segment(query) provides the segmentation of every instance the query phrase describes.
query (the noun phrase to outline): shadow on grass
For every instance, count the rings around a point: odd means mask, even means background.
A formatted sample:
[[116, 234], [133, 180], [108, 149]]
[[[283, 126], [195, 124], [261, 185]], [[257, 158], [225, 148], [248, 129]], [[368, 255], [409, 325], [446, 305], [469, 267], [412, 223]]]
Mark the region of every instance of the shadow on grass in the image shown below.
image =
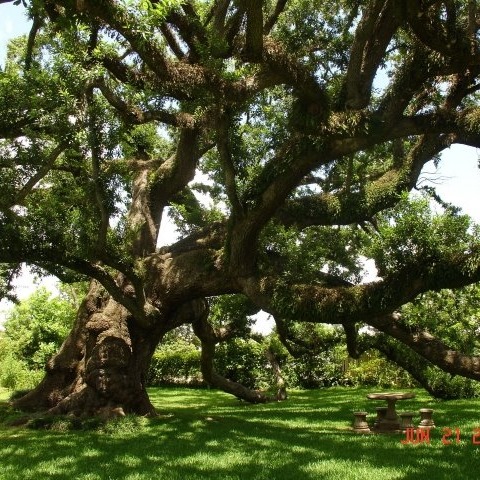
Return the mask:
[[[158, 479], [165, 480], [216, 479], [256, 479], [260, 480], [307, 479], [411, 479], [427, 476], [434, 479], [454, 478], [477, 479], [480, 466], [480, 449], [471, 443], [471, 430], [480, 423], [477, 411], [480, 401], [436, 402], [419, 391], [416, 399], [405, 403], [413, 411], [428, 405], [435, 409], [435, 419], [440, 428], [432, 432], [430, 445], [401, 445], [402, 435], [356, 435], [349, 431], [353, 410], [360, 408], [373, 412], [379, 403], [366, 400], [366, 389], [330, 389], [307, 392], [294, 392], [288, 402], [251, 406], [219, 392], [175, 389], [155, 390], [151, 392], [152, 400], [159, 410], [160, 416], [151, 420], [129, 417], [109, 425], [105, 431], [71, 432], [29, 431], [21, 428], [0, 430], [0, 479], [66, 478], [85, 479]], [[459, 427], [462, 433], [460, 445], [443, 446], [441, 426]]]

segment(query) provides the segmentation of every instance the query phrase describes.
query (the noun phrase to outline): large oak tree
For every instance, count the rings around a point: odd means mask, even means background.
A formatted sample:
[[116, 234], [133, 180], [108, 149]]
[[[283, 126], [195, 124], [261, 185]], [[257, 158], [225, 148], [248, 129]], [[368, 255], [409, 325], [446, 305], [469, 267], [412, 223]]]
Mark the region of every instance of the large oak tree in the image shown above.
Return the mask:
[[[57, 355], [48, 362], [43, 383], [16, 403], [20, 407], [47, 408], [53, 411], [92, 414], [104, 411], [154, 413], [145, 388], [145, 374], [153, 351], [168, 331], [190, 323], [202, 343], [202, 371], [207, 382], [250, 401], [265, 401], [268, 397], [219, 376], [213, 367], [215, 345], [244, 327], [244, 316], [262, 309], [274, 316], [280, 338], [289, 347], [308, 344], [308, 338], [295, 338], [294, 322], [343, 324], [351, 356], [359, 353], [358, 329], [368, 324], [447, 371], [480, 379], [480, 359], [452, 350], [438, 337], [404, 322], [396, 310], [424, 291], [461, 287], [480, 280], [480, 244], [463, 217], [448, 208], [441, 217], [425, 215], [419, 220], [390, 211], [417, 185], [423, 166], [455, 142], [480, 147], [480, 111], [476, 93], [480, 86], [479, 11], [476, 0], [262, 0], [32, 0], [24, 4], [34, 22], [29, 37], [11, 44], [7, 65], [0, 78], [0, 187], [0, 252], [5, 292], [22, 262], [67, 280], [91, 279], [90, 291], [78, 311], [75, 325]], [[161, 247], [160, 228], [168, 214], [175, 218], [181, 237], [175, 244]], [[375, 258], [380, 276], [378, 282], [360, 283], [361, 254]], [[213, 321], [208, 306], [226, 294], [238, 312]]]

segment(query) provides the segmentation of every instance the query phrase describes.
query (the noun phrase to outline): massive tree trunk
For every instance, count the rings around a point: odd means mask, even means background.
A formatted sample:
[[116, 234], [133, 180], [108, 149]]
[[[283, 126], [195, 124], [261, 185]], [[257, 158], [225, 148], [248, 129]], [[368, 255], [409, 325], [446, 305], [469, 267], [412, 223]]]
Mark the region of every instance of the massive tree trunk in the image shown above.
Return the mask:
[[52, 413], [71, 413], [79, 415], [122, 415], [126, 413], [154, 414], [155, 410], [149, 400], [146, 390], [145, 377], [154, 350], [165, 330], [159, 327], [146, 333], [139, 328], [125, 308], [109, 297], [97, 283], [93, 282], [89, 292], [79, 309], [74, 327], [58, 353], [46, 364], [46, 375], [40, 384], [25, 396], [15, 401], [15, 406], [25, 409], [47, 409]]
[[[151, 359], [156, 347], [167, 332], [185, 323], [191, 323], [200, 318], [206, 320], [208, 309], [203, 293], [220, 287], [230, 289], [227, 278], [214, 274], [220, 271], [215, 265], [216, 255], [211, 251], [201, 248], [197, 251], [181, 246], [176, 251], [168, 250], [158, 252], [145, 261], [145, 284], [149, 287], [141, 292], [146, 297], [145, 304], [155, 311], [153, 321], [144, 316], [140, 320], [136, 317], [97, 281], [92, 281], [89, 292], [79, 308], [74, 326], [58, 353], [47, 363], [45, 377], [36, 388], [15, 402], [15, 406], [22, 409], [46, 410], [55, 414], [96, 415], [109, 416], [133, 413], [152, 416], [155, 412], [146, 392], [146, 378]], [[113, 289], [118, 297], [125, 301], [126, 295], [131, 295], [132, 286], [120, 274]], [[193, 269], [200, 259], [205, 269]], [[138, 295], [129, 297], [138, 302]]]

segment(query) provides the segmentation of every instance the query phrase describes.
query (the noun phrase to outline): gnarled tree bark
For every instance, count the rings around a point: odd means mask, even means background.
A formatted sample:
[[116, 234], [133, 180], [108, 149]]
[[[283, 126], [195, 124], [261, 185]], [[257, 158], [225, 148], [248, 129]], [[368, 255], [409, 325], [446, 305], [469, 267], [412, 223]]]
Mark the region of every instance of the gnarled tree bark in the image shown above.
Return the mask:
[[58, 354], [51, 359], [46, 366], [46, 374], [42, 382], [33, 390], [15, 402], [16, 407], [26, 409], [47, 409], [52, 413], [72, 413], [78, 415], [123, 415], [127, 413], [135, 413], [143, 415], [151, 415], [156, 412], [148, 398], [146, 390], [145, 375], [155, 348], [165, 330], [160, 328], [150, 331], [147, 336], [132, 320], [125, 308], [109, 297], [98, 283], [93, 282], [87, 297], [80, 307], [73, 330], [62, 346]]

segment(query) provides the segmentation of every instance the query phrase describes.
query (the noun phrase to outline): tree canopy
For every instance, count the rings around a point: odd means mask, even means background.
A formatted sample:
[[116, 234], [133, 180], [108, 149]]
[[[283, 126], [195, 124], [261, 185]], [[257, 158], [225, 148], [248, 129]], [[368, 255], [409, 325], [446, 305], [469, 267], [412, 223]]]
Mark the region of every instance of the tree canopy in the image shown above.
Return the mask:
[[[478, 35], [480, 15], [476, 1], [346, 0], [335, 1], [279, 0], [33, 0], [16, 2], [34, 21], [29, 36], [11, 43], [5, 69], [0, 75], [0, 186], [0, 258], [4, 292], [21, 262], [69, 281], [91, 279], [91, 288], [78, 312], [76, 324], [57, 355], [48, 363], [46, 377], [36, 390], [17, 402], [19, 406], [88, 413], [104, 408], [149, 413], [152, 409], [144, 385], [145, 372], [156, 345], [168, 331], [190, 322], [202, 345], [202, 370], [206, 381], [249, 401], [265, 401], [267, 397], [220, 376], [214, 368], [215, 345], [245, 330], [249, 316], [262, 309], [274, 316], [280, 340], [290, 349], [311, 347], [306, 329], [297, 329], [294, 322], [342, 324], [351, 356], [360, 354], [359, 328], [367, 324], [449, 372], [480, 379], [480, 358], [457, 350], [399, 313], [400, 307], [424, 292], [465, 286], [480, 281], [479, 233], [452, 205], [433, 215], [427, 207], [431, 200], [441, 201], [430, 189], [421, 200], [407, 201], [407, 193], [416, 189], [423, 166], [454, 143], [480, 147], [478, 97], [480, 66]], [[180, 237], [173, 245], [162, 245], [161, 226], [168, 214], [176, 221]], [[375, 260], [380, 279], [361, 284], [364, 257]]]

